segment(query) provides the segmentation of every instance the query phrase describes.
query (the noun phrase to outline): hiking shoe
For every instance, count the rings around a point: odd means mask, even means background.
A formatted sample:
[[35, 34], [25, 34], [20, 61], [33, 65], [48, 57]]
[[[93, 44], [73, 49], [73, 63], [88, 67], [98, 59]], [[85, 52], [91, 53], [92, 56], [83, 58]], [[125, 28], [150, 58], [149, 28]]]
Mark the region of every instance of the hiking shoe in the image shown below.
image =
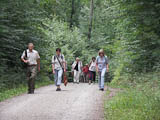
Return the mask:
[[102, 88], [101, 91], [104, 91], [104, 88]]
[[28, 91], [28, 94], [34, 94], [34, 91]]
[[57, 88], [56, 91], [61, 91], [61, 88]]

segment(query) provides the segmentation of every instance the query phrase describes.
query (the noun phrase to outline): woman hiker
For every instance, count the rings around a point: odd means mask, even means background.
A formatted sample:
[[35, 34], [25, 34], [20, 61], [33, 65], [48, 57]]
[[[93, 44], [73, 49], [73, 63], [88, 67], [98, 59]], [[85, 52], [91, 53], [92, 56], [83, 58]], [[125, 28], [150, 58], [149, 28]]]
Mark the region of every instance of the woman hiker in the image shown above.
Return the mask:
[[66, 72], [66, 68], [65, 59], [63, 54], [61, 54], [61, 50], [62, 49], [58, 48], [56, 50], [56, 56], [55, 54], [52, 58], [52, 68], [55, 79], [55, 84], [57, 87], [56, 91], [61, 91], [60, 85], [61, 85], [62, 78], [63, 72]]
[[108, 60], [107, 56], [105, 56], [104, 51], [105, 50], [101, 49], [99, 50], [99, 54], [96, 59], [96, 69], [98, 73], [99, 79], [98, 83], [99, 81], [99, 89], [103, 91], [104, 91], [104, 82], [106, 70], [108, 73], [109, 69]]
[[94, 57], [92, 57], [92, 60], [89, 65], [89, 83], [90, 85], [93, 81], [95, 84], [96, 74], [96, 58]]
[[82, 67], [83, 67], [82, 63], [78, 57], [77, 57], [73, 64], [72, 65], [72, 71], [74, 71], [74, 83], [75, 83], [79, 84], [80, 75], [82, 71]]

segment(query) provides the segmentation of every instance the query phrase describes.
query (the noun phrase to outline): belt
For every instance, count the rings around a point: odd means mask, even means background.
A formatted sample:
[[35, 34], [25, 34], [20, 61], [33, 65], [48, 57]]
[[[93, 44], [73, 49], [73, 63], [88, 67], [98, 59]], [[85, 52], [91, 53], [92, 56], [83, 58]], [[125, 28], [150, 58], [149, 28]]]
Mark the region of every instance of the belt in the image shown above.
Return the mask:
[[38, 66], [36, 65], [38, 64], [31, 64], [33, 65], [28, 65], [28, 67]]

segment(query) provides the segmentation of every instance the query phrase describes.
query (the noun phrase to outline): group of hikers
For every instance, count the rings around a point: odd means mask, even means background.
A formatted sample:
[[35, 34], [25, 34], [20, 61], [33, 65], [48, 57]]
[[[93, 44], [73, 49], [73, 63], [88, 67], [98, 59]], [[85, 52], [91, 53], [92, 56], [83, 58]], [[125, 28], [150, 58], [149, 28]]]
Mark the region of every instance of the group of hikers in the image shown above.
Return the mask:
[[[104, 85], [105, 73], [109, 71], [108, 59], [107, 56], [105, 56], [103, 49], [100, 49], [96, 58], [94, 57], [92, 57], [92, 59], [88, 66], [88, 64], [86, 64], [83, 68], [82, 61], [77, 57], [75, 60], [72, 65], [73, 82], [74, 83], [79, 83], [80, 81], [80, 77], [82, 74], [83, 80], [85, 83], [88, 79], [89, 84], [91, 84], [93, 82], [95, 82], [96, 76], [96, 71], [98, 74], [98, 78], [99, 90], [104, 91]], [[26, 65], [27, 63], [27, 71], [28, 89], [28, 94], [34, 94], [35, 84], [35, 78], [37, 74], [37, 70], [40, 71], [40, 58], [39, 54], [35, 49], [34, 51], [34, 47], [33, 43], [29, 43], [28, 45], [28, 49], [24, 51], [21, 57], [21, 59]], [[61, 91], [61, 86], [63, 74], [66, 72], [66, 63], [64, 55], [61, 53], [61, 49], [57, 47], [55, 55], [53, 55], [52, 60], [52, 71], [54, 75], [55, 84], [57, 87], [56, 91]]]
[[72, 74], [74, 77], [73, 83], [75, 83], [79, 84], [80, 80], [82, 82], [89, 82], [90, 85], [93, 81], [95, 84], [96, 78], [96, 58], [94, 57], [92, 57], [92, 59], [90, 63], [89, 62], [89, 66], [87, 63], [84, 67], [81, 60], [80, 62], [80, 58], [79, 60], [78, 56], [72, 65]]

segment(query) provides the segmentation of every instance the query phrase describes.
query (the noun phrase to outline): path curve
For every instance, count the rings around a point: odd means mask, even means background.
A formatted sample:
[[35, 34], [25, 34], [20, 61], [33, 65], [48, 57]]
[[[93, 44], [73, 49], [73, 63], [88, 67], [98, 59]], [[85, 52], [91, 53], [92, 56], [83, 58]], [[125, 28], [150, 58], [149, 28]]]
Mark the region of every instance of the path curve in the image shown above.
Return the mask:
[[104, 102], [104, 94], [106, 93], [98, 90], [98, 85], [96, 84], [89, 85], [84, 83], [76, 84], [71, 83], [66, 87], [62, 86], [62, 91], [60, 92], [55, 91], [56, 87], [53, 85], [48, 86], [40, 88], [35, 91], [35, 94], [24, 94], [5, 101], [0, 103], [0, 120], [104, 120], [104, 114], [103, 110]]

